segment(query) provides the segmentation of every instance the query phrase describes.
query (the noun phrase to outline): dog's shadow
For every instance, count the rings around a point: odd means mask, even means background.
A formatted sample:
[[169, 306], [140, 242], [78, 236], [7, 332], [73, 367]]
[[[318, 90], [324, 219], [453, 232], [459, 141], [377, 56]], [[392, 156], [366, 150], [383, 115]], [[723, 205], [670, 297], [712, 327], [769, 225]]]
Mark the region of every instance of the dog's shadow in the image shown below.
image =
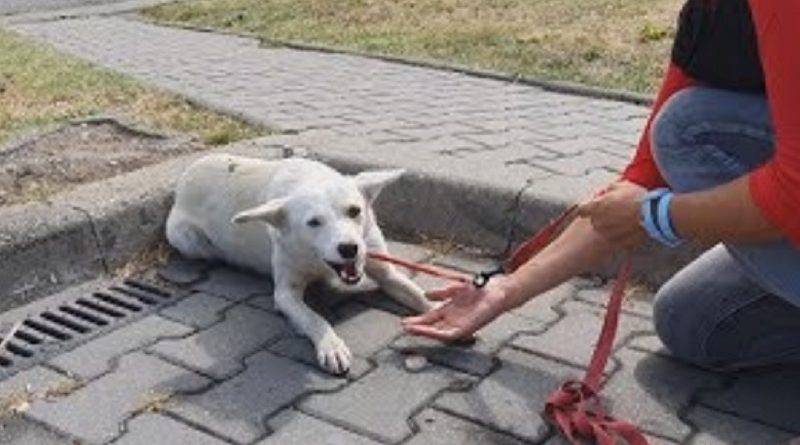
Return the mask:
[[[263, 315], [264, 323], [280, 324], [277, 330], [261, 329], [246, 331], [248, 327], [244, 324], [236, 329], [236, 335], [247, 337], [266, 335], [255, 350], [261, 349], [296, 360], [318, 369], [315, 353], [311, 343], [303, 334], [299, 333], [275, 307], [274, 298], [274, 285], [270, 276], [256, 273], [219, 262], [188, 260], [173, 252], [166, 265], [158, 271], [159, 278], [179, 288], [181, 293], [188, 294], [183, 298], [188, 301], [200, 293], [210, 295], [216, 300], [225, 300], [225, 309], [218, 312], [217, 323], [224, 323], [232, 312], [251, 311], [251, 317]], [[413, 311], [388, 297], [373, 283], [367, 281], [351, 291], [344, 291], [317, 283], [311, 285], [304, 291], [304, 301], [311, 309], [329, 322], [346, 343], [365, 343], [364, 336], [376, 336], [386, 339], [386, 343], [379, 346], [387, 346], [392, 338], [400, 334], [399, 317], [413, 315]], [[352, 352], [366, 360], [377, 348], [362, 347]], [[380, 322], [382, 326], [370, 326], [367, 322], [370, 318]], [[228, 360], [229, 356], [222, 356], [219, 360]], [[193, 315], [186, 313], [185, 318], [190, 319]], [[202, 329], [212, 329], [211, 325]]]

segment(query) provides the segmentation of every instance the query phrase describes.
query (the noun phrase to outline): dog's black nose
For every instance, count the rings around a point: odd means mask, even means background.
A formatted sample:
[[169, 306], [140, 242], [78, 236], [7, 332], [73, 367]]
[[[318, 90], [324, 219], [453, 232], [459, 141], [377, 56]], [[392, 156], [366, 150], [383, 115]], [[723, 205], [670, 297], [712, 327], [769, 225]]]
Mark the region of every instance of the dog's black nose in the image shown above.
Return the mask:
[[337, 249], [342, 258], [351, 259], [355, 258], [358, 252], [358, 245], [353, 243], [342, 243], [338, 245]]

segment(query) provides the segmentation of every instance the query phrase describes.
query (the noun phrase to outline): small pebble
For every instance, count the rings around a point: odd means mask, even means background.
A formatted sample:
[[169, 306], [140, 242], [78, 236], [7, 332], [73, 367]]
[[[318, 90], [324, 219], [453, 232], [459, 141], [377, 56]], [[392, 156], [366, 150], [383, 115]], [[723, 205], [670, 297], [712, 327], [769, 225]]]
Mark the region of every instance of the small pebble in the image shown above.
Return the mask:
[[414, 354], [406, 356], [404, 363], [407, 371], [414, 372], [418, 372], [422, 370], [427, 366], [428, 362], [427, 358], [425, 356]]

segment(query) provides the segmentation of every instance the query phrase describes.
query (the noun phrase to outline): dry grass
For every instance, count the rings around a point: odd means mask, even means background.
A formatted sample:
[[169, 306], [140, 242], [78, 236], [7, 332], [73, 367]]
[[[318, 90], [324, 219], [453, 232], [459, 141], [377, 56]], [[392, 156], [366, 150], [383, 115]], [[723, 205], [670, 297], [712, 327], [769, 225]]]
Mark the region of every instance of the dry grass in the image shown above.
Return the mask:
[[113, 271], [113, 276], [117, 278], [122, 279], [138, 276], [165, 264], [168, 260], [171, 251], [170, 247], [165, 240], [160, 240], [159, 242], [137, 253], [123, 265]]
[[376, 52], [429, 58], [501, 71], [645, 92], [653, 91], [667, 58], [678, 10], [684, 0], [339, 0], [201, 0], [164, 5], [147, 11], [147, 16], [160, 21], [207, 26], [255, 33], [266, 38], [329, 44]]
[[205, 143], [213, 145], [221, 144], [266, 133], [264, 129], [251, 126], [232, 118], [201, 109], [176, 96], [151, 89], [128, 77], [95, 67], [88, 63], [59, 54], [47, 48], [33, 44], [9, 32], [0, 31], [0, 143], [28, 129], [40, 127], [70, 119], [99, 114], [125, 115], [150, 127], [194, 134]]
[[174, 395], [172, 393], [164, 392], [155, 392], [147, 395], [147, 396], [134, 411], [135, 414], [151, 413], [155, 413], [163, 411], [171, 401]]
[[31, 404], [37, 400], [52, 400], [68, 396], [81, 387], [80, 382], [67, 378], [63, 378], [56, 381], [51, 382], [37, 391], [35, 391], [29, 388], [18, 392], [7, 394], [0, 398], [0, 420], [12, 417], [25, 412], [30, 408]]

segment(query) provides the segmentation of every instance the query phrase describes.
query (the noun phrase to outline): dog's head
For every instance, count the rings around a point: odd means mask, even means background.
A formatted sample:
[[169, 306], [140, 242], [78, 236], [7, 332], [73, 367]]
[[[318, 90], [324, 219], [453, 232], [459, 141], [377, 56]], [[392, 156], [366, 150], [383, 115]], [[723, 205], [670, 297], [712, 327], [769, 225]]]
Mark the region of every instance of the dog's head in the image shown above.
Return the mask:
[[376, 223], [372, 208], [373, 203], [385, 185], [396, 180], [403, 174], [404, 170], [384, 170], [359, 173], [354, 176], [341, 176], [316, 183], [313, 190], [307, 189], [282, 198], [272, 200], [262, 205], [242, 212], [234, 216], [233, 223], [260, 221], [267, 223], [280, 233], [279, 241], [282, 248], [291, 253], [292, 260], [311, 262], [330, 279], [337, 279], [347, 285], [357, 285], [363, 276], [367, 249], [365, 238]]

